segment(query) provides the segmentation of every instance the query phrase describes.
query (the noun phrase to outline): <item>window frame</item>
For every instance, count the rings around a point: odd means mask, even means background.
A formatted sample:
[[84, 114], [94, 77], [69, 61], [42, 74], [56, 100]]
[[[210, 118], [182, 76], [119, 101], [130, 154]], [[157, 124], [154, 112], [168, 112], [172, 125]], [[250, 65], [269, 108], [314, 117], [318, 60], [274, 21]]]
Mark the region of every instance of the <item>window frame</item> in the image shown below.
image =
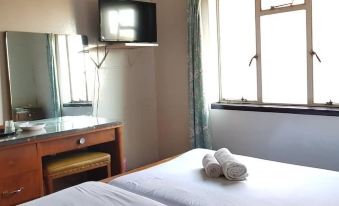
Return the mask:
[[[93, 100], [90, 99], [89, 94], [89, 86], [87, 80], [87, 73], [85, 68], [84, 71], [84, 78], [85, 94], [84, 99], [79, 100], [75, 100], [73, 92], [75, 83], [72, 80], [72, 76], [75, 76], [74, 71], [72, 73], [72, 67], [70, 61], [70, 51], [71, 45], [69, 44], [70, 38], [73, 36], [65, 35], [59, 35], [59, 38], [64, 38], [63, 40], [65, 44], [65, 48], [66, 52], [65, 53], [67, 61], [67, 65], [64, 67], [67, 73], [68, 79], [64, 82], [62, 82], [60, 78], [58, 82], [59, 88], [61, 93], [66, 92], [69, 94], [69, 101], [64, 101], [63, 97], [61, 99], [63, 107], [71, 107], [88, 106], [92, 105]], [[58, 56], [60, 52], [59, 44], [60, 40], [56, 37], [56, 45], [58, 45], [55, 49], [56, 56]], [[60, 63], [59, 61], [60, 57], [57, 57], [58, 71], [56, 72], [61, 73], [62, 73]], [[64, 91], [61, 87], [62, 84], [67, 84], [69, 88], [65, 90]], [[85, 53], [82, 54], [85, 55]]]
[[[328, 105], [327, 103], [314, 103], [314, 82], [313, 63], [314, 59], [313, 48], [313, 31], [312, 24], [313, 26], [312, 17], [312, 0], [304, 0], [304, 4], [299, 4], [283, 7], [267, 9], [262, 9], [262, 0], [255, 0], [255, 24], [256, 46], [256, 51], [257, 59], [256, 57], [257, 80], [257, 101], [237, 100], [227, 100], [223, 98], [222, 94], [222, 70], [220, 38], [220, 24], [219, 15], [220, 11], [219, 2], [221, 0], [216, 0], [216, 12], [217, 28], [216, 28], [218, 48], [218, 64], [219, 98], [219, 103], [234, 104], [239, 104], [266, 105], [279, 106], [286, 107], [290, 106], [311, 107], [324, 107], [328, 108], [339, 107], [339, 104]], [[262, 68], [261, 45], [261, 17], [264, 16], [271, 15], [288, 12], [299, 11], [302, 10], [306, 11], [306, 34], [305, 38], [307, 47], [307, 63], [306, 61], [307, 69], [307, 104], [297, 104], [275, 103], [267, 103], [263, 102], [262, 87]]]

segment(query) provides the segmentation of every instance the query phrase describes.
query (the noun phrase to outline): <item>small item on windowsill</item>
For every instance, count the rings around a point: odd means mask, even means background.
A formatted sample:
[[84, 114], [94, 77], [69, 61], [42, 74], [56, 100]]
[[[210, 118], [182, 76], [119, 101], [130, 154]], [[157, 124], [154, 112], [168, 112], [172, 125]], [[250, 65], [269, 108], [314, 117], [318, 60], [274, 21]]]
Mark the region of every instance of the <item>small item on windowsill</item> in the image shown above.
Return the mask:
[[328, 101], [330, 102], [326, 102], [326, 105], [329, 106], [333, 106], [334, 104], [332, 100]]

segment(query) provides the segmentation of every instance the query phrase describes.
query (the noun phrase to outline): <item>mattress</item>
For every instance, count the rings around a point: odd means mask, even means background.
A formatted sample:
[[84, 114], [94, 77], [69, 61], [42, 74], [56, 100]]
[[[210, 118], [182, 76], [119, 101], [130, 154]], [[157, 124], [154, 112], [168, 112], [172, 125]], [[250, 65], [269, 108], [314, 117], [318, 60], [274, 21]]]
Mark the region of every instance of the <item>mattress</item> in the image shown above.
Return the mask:
[[88, 182], [69, 188], [35, 200], [21, 205], [24, 206], [46, 206], [50, 205], [57, 206], [74, 206], [78, 205], [85, 206], [107, 206], [111, 205], [118, 206], [133, 206], [137, 205], [140, 206], [164, 206], [163, 204], [127, 191], [104, 183], [98, 182]]
[[224, 177], [216, 178], [208, 178], [203, 170], [201, 161], [204, 155], [208, 153], [213, 154], [215, 151], [202, 149], [195, 149], [184, 154], [170, 161], [154, 167], [134, 173], [120, 177], [109, 183], [120, 188], [162, 203], [166, 205], [173, 205], [178, 206], [182, 205], [203, 206], [289, 206], [339, 206], [339, 173], [337, 172], [270, 161], [237, 155], [235, 157], [247, 166], [249, 174], [247, 180], [239, 182], [228, 181]]

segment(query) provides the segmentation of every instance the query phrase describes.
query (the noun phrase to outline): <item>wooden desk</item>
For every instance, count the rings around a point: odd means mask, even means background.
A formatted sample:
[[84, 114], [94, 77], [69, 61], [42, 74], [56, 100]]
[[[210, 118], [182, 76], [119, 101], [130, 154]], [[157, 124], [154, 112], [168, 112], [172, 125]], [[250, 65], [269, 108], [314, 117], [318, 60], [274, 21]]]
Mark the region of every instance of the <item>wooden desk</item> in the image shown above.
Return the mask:
[[[124, 172], [122, 138], [122, 123], [99, 118], [83, 117], [66, 117], [42, 120], [38, 121], [47, 123], [44, 131], [32, 132], [23, 132], [16, 135], [0, 139], [0, 206], [11, 205], [15, 205], [21, 203], [40, 197], [44, 195], [44, 189], [42, 169], [42, 159], [47, 156], [70, 151], [82, 149], [105, 152], [111, 154], [112, 161], [111, 166], [113, 175], [117, 175]], [[85, 143], [80, 143], [80, 139], [85, 139]]]

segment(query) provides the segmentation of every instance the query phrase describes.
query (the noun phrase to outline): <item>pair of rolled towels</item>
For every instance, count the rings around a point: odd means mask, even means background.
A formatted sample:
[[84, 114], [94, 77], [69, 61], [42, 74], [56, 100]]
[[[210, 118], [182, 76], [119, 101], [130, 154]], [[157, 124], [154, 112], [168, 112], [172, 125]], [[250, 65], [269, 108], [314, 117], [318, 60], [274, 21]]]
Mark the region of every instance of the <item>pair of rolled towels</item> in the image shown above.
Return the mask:
[[210, 154], [206, 154], [203, 159], [202, 162], [204, 168], [207, 176], [215, 178], [220, 177], [223, 173], [226, 178], [226, 179], [234, 181], [240, 181], [245, 180], [248, 175], [246, 166], [238, 161], [227, 148], [222, 148], [215, 152], [214, 156]]

